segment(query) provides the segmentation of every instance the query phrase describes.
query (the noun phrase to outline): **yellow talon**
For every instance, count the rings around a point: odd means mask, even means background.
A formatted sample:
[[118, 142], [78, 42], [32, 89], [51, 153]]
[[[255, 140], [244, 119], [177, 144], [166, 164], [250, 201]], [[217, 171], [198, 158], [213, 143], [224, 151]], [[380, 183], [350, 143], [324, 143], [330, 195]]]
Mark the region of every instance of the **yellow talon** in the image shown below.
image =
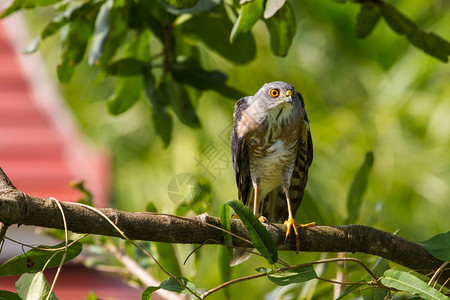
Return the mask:
[[268, 224], [269, 223], [266, 217], [262, 216], [261, 216], [257, 219], [262, 223], [264, 223]]
[[294, 229], [296, 241], [296, 253], [300, 252], [299, 251], [299, 245], [300, 245], [299, 241], [298, 228], [308, 228], [306, 227], [316, 226], [316, 222], [306, 223], [308, 224], [297, 224], [294, 219], [295, 218], [290, 218], [284, 222], [284, 226], [285, 224], [287, 227], [285, 241], [286, 241], [291, 231], [291, 227]]

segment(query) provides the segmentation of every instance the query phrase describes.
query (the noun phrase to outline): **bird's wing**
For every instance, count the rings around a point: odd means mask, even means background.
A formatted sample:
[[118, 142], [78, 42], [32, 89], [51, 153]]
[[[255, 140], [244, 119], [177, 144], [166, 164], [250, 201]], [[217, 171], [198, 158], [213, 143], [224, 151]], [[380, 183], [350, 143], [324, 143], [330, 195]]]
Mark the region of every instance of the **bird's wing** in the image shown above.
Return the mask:
[[298, 144], [297, 157], [294, 168], [294, 172], [292, 172], [291, 185], [289, 189], [289, 194], [291, 197], [292, 212], [294, 216], [302, 201], [307, 181], [308, 181], [308, 172], [312, 162], [313, 156], [313, 147], [311, 135], [311, 132], [309, 128], [309, 123], [305, 117], [304, 124], [302, 127], [302, 133]]
[[236, 183], [237, 183], [239, 199], [247, 206], [250, 204], [252, 189], [249, 166], [249, 160], [247, 147], [245, 139], [245, 134], [238, 135], [238, 128], [242, 121], [243, 113], [248, 106], [248, 100], [250, 96], [239, 99], [235, 106], [233, 131], [231, 139], [231, 150], [233, 166], [235, 173]]
[[312, 162], [313, 158], [313, 146], [311, 134], [308, 120], [305, 116], [300, 137], [299, 142], [296, 161], [291, 179], [290, 188], [289, 190], [291, 201], [292, 212], [294, 217], [301, 203], [304, 193], [305, 188], [307, 183], [308, 175], [309, 168]]

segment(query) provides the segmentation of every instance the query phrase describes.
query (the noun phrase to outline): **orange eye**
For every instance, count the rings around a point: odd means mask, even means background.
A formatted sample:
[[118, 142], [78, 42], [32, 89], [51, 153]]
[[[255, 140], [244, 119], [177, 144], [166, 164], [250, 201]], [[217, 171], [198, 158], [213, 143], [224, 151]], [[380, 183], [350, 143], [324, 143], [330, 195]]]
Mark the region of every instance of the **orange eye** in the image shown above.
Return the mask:
[[292, 92], [292, 97], [295, 97], [296, 93], [296, 91], [294, 89]]
[[277, 97], [281, 94], [280, 93], [279, 89], [273, 88], [271, 90], [270, 88], [269, 95], [273, 98]]

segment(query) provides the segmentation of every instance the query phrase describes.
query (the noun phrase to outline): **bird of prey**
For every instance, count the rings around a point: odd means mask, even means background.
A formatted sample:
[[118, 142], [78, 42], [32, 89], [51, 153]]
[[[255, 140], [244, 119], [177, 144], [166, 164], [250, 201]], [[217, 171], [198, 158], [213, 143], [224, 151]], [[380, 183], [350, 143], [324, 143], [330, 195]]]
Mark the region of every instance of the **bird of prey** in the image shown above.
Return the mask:
[[265, 217], [268, 222], [279, 223], [283, 222], [287, 225], [286, 240], [293, 228], [295, 233], [297, 252], [299, 251], [298, 227], [305, 227], [315, 225], [315, 223], [301, 225], [295, 223], [294, 217], [301, 203], [308, 176], [308, 171], [313, 159], [313, 147], [309, 124], [302, 96], [296, 92], [294, 86], [285, 82], [278, 81], [265, 84], [257, 91], [255, 95], [242, 98], [236, 102], [233, 118], [234, 123], [231, 141], [232, 158], [238, 191], [239, 199], [253, 211], [254, 215]]

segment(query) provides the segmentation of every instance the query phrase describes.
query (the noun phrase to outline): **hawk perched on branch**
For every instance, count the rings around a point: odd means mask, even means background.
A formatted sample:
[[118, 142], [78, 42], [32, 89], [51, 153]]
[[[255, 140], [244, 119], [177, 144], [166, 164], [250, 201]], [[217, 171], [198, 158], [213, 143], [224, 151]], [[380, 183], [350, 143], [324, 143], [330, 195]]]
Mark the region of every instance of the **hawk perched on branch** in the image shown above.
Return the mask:
[[288, 237], [293, 227], [296, 238], [297, 252], [299, 248], [299, 241], [297, 228], [314, 225], [315, 223], [300, 225], [295, 223], [294, 218], [297, 210], [301, 203], [308, 176], [308, 171], [313, 158], [313, 148], [309, 124], [302, 97], [291, 84], [278, 81], [265, 84], [254, 96], [247, 96], [236, 102], [234, 114], [234, 124], [231, 142], [232, 158], [240, 200], [252, 209], [255, 216], [264, 216], [269, 222], [278, 223], [284, 222], [287, 226], [286, 238]]

